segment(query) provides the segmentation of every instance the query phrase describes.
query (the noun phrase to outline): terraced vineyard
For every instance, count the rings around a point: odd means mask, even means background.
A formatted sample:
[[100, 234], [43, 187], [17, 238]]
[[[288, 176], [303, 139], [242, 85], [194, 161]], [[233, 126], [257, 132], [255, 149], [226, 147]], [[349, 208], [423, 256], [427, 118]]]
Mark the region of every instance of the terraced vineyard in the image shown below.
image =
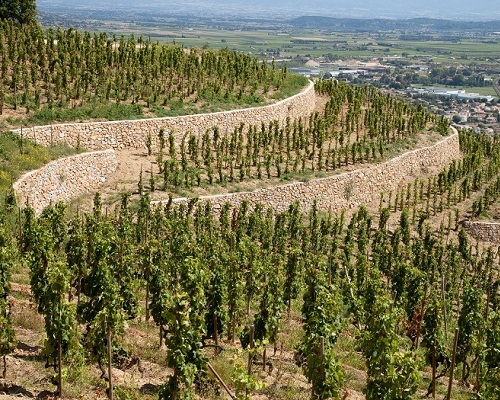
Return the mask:
[[224, 49], [219, 51], [205, 50], [172, 45], [162, 45], [143, 38], [108, 38], [106, 34], [95, 34], [73, 30], [50, 29], [45, 33], [38, 24], [21, 27], [15, 23], [2, 20], [0, 28], [0, 51], [2, 84], [0, 88], [0, 114], [5, 113], [7, 123], [13, 125], [31, 125], [51, 122], [96, 119], [128, 119], [216, 111], [231, 108], [259, 105], [285, 97], [300, 90], [306, 83], [305, 78], [288, 74], [286, 68], [278, 69], [274, 63], [270, 65], [246, 54], [241, 54]]
[[[427, 143], [449, 134], [447, 121], [371, 88], [317, 81], [318, 111], [305, 118], [243, 127], [227, 133], [214, 128], [199, 137], [186, 130], [183, 141], [174, 140], [171, 132], [157, 132], [159, 149], [142, 148], [143, 158], [155, 158], [148, 176], [139, 170], [133, 189], [115, 194], [119, 201], [103, 204], [103, 197], [96, 193], [91, 210], [70, 212], [64, 203], [50, 205], [37, 215], [31, 207], [18, 208], [11, 194], [2, 203], [0, 235], [0, 345], [6, 368], [1, 388], [8, 396], [58, 394], [70, 398], [103, 398], [220, 399], [328, 399], [413, 399], [428, 395], [458, 399], [477, 397], [491, 399], [499, 397], [499, 250], [484, 243], [475, 243], [461, 228], [461, 220], [483, 212], [498, 199], [500, 140], [459, 131], [461, 157], [440, 170], [415, 171], [419, 175], [402, 183], [395, 191], [377, 194], [377, 201], [335, 213], [314, 206], [303, 212], [300, 197], [281, 212], [268, 205], [227, 204], [216, 210], [207, 202], [194, 198], [177, 205], [172, 198], [181, 191], [215, 191], [237, 182], [255, 186], [261, 181], [276, 189], [282, 180], [314, 179], [314, 174], [329, 175], [379, 162], [400, 153], [414, 143]], [[114, 41], [61, 30], [44, 48], [48, 53], [79, 36], [114, 55], [106, 63], [161, 51], [152, 44], [113, 46]], [[233, 62], [232, 69], [245, 69], [247, 58], [225, 51], [206, 56]], [[100, 74], [80, 88], [80, 96], [97, 96]], [[264, 73], [285, 79], [286, 72], [260, 66], [256, 73]], [[196, 76], [184, 79], [177, 96], [203, 78]], [[178, 55], [195, 63], [203, 54], [193, 50]], [[45, 100], [55, 99], [55, 82], [45, 86]], [[165, 202], [154, 208], [150, 199], [162, 190]], [[58, 95], [69, 100], [79, 90], [73, 78], [73, 88]], [[19, 154], [28, 158], [34, 146], [25, 144]], [[116, 104], [125, 89], [123, 81], [112, 101]], [[121, 78], [107, 71], [103, 81]], [[162, 94], [161, 84], [147, 88]], [[4, 44], [3, 55], [15, 51]], [[3, 25], [5, 38], [12, 27]], [[254, 91], [265, 90], [266, 80]], [[141, 95], [141, 103], [151, 97]]]

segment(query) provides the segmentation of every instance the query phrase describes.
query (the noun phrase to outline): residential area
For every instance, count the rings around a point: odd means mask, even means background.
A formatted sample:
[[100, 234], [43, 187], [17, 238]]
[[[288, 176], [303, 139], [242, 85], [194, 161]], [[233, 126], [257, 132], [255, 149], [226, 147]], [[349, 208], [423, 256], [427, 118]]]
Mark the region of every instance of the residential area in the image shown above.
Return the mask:
[[496, 67], [476, 65], [454, 65], [450, 66], [437, 64], [431, 62], [414, 64], [399, 57], [390, 57], [365, 61], [353, 60], [339, 60], [332, 62], [323, 58], [305, 60], [304, 67], [289, 68], [295, 72], [305, 75], [313, 79], [317, 78], [341, 80], [356, 84], [371, 84], [395, 95], [403, 96], [413, 102], [422, 104], [435, 113], [442, 114], [456, 124], [489, 134], [500, 134], [500, 110], [498, 88], [500, 73], [500, 64]]

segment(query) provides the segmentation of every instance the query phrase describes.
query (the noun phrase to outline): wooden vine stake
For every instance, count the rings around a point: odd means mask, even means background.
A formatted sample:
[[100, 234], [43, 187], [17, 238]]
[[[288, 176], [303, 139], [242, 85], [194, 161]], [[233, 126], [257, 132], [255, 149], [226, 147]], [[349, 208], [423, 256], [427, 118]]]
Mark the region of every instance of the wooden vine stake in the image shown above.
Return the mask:
[[320, 336], [319, 352], [320, 358], [320, 372], [321, 378], [324, 382], [325, 377], [324, 366], [324, 336]]
[[228, 387], [210, 363], [208, 363], [208, 366], [210, 370], [226, 391], [231, 398], [232, 400], [236, 399], [236, 398], [232, 393]]
[[[325, 377], [324, 368], [324, 336], [320, 336], [319, 341], [319, 346], [318, 350], [320, 361], [319, 373], [322, 381], [324, 381]], [[311, 388], [311, 398], [316, 398], [316, 396], [315, 385], [313, 384]]]
[[451, 398], [451, 392], [453, 384], [453, 380], [455, 364], [456, 354], [458, 342], [459, 328], [457, 327], [455, 331], [455, 334], [453, 351], [450, 370], [450, 375], [449, 379], [448, 390], [446, 400], [450, 400]]
[[112, 357], [111, 336], [111, 329], [108, 323], [107, 330], [107, 341], [108, 363], [108, 371], [109, 385], [109, 389], [108, 396], [110, 400], [113, 400], [113, 386], [112, 365]]
[[446, 341], [448, 340], [447, 329], [447, 315], [446, 304], [445, 285], [445, 281], [444, 272], [441, 277], [441, 290], [443, 305], [444, 328], [445, 339]]
[[[267, 356], [267, 347], [264, 343], [263, 355], [262, 353], [263, 361], [263, 370], [264, 372], [266, 368]], [[267, 273], [264, 277], [264, 283], [267, 287]], [[263, 306], [266, 307], [267, 305]], [[264, 304], [266, 304], [265, 302]]]
[[219, 352], [219, 348], [218, 329], [217, 316], [215, 312], [213, 312], [213, 321], [214, 331], [213, 336], [214, 334], [215, 352], [215, 356], [218, 356]]
[[[250, 325], [250, 344], [249, 342], [250, 349], [248, 359], [248, 367], [247, 372], [249, 376], [251, 374], [253, 358], [253, 351], [255, 343], [254, 344], [254, 339], [255, 329], [254, 325]], [[248, 397], [248, 387], [246, 390], [246, 397]]]
[[58, 343], [58, 397], [62, 398], [63, 395], [62, 390], [62, 338], [61, 334], [59, 334]]
[[264, 346], [263, 353], [263, 370], [264, 372], [266, 368], [267, 358], [267, 350], [266, 346]]
[[249, 341], [250, 350], [248, 358], [248, 368], [247, 372], [249, 376], [251, 373], [253, 357], [253, 351], [255, 343], [254, 344], [254, 339], [255, 329], [254, 325], [250, 325], [250, 343]]
[[436, 347], [435, 349], [436, 345], [435, 342], [432, 349], [432, 394], [434, 400], [436, 397]]
[[418, 321], [416, 338], [415, 343], [415, 349], [418, 349], [421, 332], [422, 325], [425, 313], [424, 309], [425, 310], [427, 298], [427, 285], [424, 291], [424, 295], [422, 299], [421, 308], [421, 315], [419, 321]]
[[21, 124], [20, 135], [20, 154], [23, 154], [23, 127]]

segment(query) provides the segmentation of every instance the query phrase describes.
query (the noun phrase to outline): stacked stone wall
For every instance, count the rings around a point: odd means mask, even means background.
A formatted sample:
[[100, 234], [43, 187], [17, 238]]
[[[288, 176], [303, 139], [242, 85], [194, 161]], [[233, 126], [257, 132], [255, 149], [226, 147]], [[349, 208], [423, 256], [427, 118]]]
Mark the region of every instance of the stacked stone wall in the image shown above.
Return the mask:
[[[300, 200], [303, 208], [308, 211], [316, 198], [319, 209], [335, 211], [345, 208], [352, 208], [377, 200], [382, 191], [396, 190], [403, 182], [411, 181], [424, 174], [431, 167], [441, 168], [447, 166], [451, 161], [460, 157], [458, 133], [454, 134], [429, 147], [414, 150], [380, 164], [373, 165], [360, 169], [324, 178], [313, 179], [307, 182], [299, 182], [252, 191], [201, 197], [201, 201], [210, 201], [216, 210], [228, 201], [236, 206], [246, 199], [250, 204], [262, 203], [279, 211], [285, 210], [293, 201]], [[106, 178], [117, 171], [117, 159], [113, 149], [81, 154], [54, 161], [40, 169], [26, 174], [13, 185], [19, 204], [29, 204], [39, 211], [49, 204], [59, 201], [67, 201], [86, 193], [95, 193]], [[186, 198], [175, 199], [176, 203], [186, 202]]]
[[45, 207], [58, 201], [68, 201], [84, 194], [97, 192], [100, 185], [111, 175], [115, 173], [118, 164], [115, 152], [112, 148], [105, 151], [89, 152], [56, 160], [37, 170], [29, 172], [21, 177], [13, 186], [18, 204], [22, 206], [28, 204], [34, 208], [37, 213]]
[[[299, 182], [252, 191], [202, 197], [201, 201], [210, 201], [216, 210], [228, 201], [236, 206], [245, 200], [252, 204], [262, 203], [279, 211], [284, 210], [295, 200], [300, 200], [304, 209], [309, 210], [316, 199], [320, 209], [335, 211], [357, 207], [377, 199], [381, 192], [393, 191], [406, 182], [412, 181], [417, 177], [428, 175], [429, 167], [441, 169], [460, 156], [458, 132], [452, 127], [453, 134], [431, 146], [411, 151], [390, 160], [353, 171], [305, 182]], [[199, 134], [216, 125], [221, 129], [231, 129], [243, 123], [257, 124], [278, 120], [283, 121], [288, 117], [308, 116], [314, 110], [315, 100], [313, 83], [301, 93], [281, 102], [269, 106], [211, 114], [132, 121], [55, 125], [24, 130], [23, 135], [43, 145], [64, 142], [72, 146], [80, 145], [89, 149], [113, 148], [117, 149], [145, 147], [145, 141], [149, 133], [156, 139], [160, 127], [177, 132], [177, 141], [188, 131]], [[14, 186], [19, 204], [29, 203], [38, 211], [47, 205], [60, 200], [66, 201], [85, 193], [98, 191], [98, 185], [117, 170], [117, 160], [113, 149], [78, 155], [55, 161], [40, 169], [24, 175]], [[181, 203], [188, 200], [181, 198], [174, 201]]]
[[75, 148], [80, 147], [89, 150], [101, 150], [111, 148], [118, 150], [124, 149], [145, 148], [148, 135], [151, 135], [153, 148], [158, 146], [158, 133], [161, 127], [168, 133], [172, 131], [178, 144], [182, 138], [188, 132], [198, 135], [205, 133], [208, 129], [217, 126], [222, 133], [233, 130], [242, 124], [249, 125], [258, 125], [276, 120], [283, 124], [288, 116], [292, 119], [300, 117], [306, 118], [314, 111], [316, 99], [313, 82], [310, 82], [309, 86], [297, 95], [267, 106], [234, 110], [207, 114], [199, 114], [174, 117], [120, 121], [96, 122], [39, 126], [13, 131], [43, 146], [49, 146], [60, 142]]
[[474, 238], [479, 241], [487, 242], [493, 244], [500, 244], [500, 223], [489, 222], [473, 221], [465, 221], [463, 225], [466, 232], [470, 234]]
[[[381, 192], [386, 192], [397, 189], [402, 183], [412, 181], [417, 177], [425, 175], [430, 167], [442, 168], [460, 157], [458, 132], [454, 131], [452, 135], [429, 147], [413, 150], [385, 162], [349, 172], [323, 178], [313, 179], [307, 182], [300, 182], [260, 189], [250, 192], [240, 192], [221, 195], [200, 197], [200, 201], [209, 201], [216, 210], [229, 201], [235, 207], [245, 200], [252, 205], [259, 203], [280, 211], [287, 209], [289, 205], [296, 200], [300, 200], [303, 210], [309, 210], [316, 199], [319, 209], [334, 211], [352, 208], [369, 203], [379, 198]], [[187, 198], [177, 198], [176, 203], [188, 202]]]

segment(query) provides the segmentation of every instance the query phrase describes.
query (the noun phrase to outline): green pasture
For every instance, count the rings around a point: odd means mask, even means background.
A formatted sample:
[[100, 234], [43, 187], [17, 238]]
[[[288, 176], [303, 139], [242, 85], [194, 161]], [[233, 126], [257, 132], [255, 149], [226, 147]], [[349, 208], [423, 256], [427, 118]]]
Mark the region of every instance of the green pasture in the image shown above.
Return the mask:
[[[477, 93], [486, 96], [493, 96], [498, 97], [493, 87], [494, 86], [474, 87], [463, 86], [443, 85], [434, 85], [441, 88], [446, 88], [460, 90], [465, 90], [467, 94], [468, 93]], [[416, 84], [411, 86], [415, 87], [422, 87], [422, 85], [421, 85]]]
[[493, 96], [497, 97], [497, 95], [493, 87], [493, 86], [476, 87], [472, 87], [456, 86], [458, 87], [453, 87], [453, 88], [465, 90], [468, 93], [478, 93], [482, 95], [489, 96]]
[[431, 57], [435, 62], [452, 63], [496, 63], [494, 59], [500, 59], [500, 37], [470, 37], [456, 36], [456, 41], [439, 40], [437, 36], [434, 41], [401, 40], [400, 33], [394, 32], [370, 33], [349, 33], [312, 30], [278, 30], [253, 29], [237, 30], [202, 28], [183, 28], [164, 26], [143, 26], [111, 22], [103, 25], [106, 31], [115, 33], [118, 37], [122, 34], [126, 35], [142, 35], [160, 43], [174, 43], [189, 47], [206, 47], [214, 49], [226, 48], [263, 57], [272, 58], [298, 57], [308, 55], [316, 57], [328, 54], [343, 58], [374, 58], [398, 55], [410, 58], [419, 57]]

